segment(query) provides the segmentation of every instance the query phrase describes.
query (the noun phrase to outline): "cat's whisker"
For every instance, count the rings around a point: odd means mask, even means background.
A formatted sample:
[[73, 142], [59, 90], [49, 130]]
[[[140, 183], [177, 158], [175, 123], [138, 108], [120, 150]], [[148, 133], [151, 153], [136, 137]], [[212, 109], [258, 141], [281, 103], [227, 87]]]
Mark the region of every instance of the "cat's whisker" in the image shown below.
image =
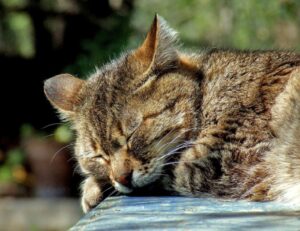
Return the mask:
[[185, 142], [186, 143], [181, 144], [177, 146], [173, 149], [168, 152], [162, 156], [156, 159], [156, 161], [158, 161], [167, 157], [178, 153], [177, 151], [181, 149], [187, 148], [193, 146], [191, 145], [190, 145]]
[[45, 129], [52, 126], [66, 124], [61, 122], [55, 122], [57, 123], [53, 123], [46, 125], [40, 129]]
[[52, 164], [54, 160], [59, 153], [65, 149], [74, 145], [73, 141], [72, 143], [69, 144], [64, 146], [58, 150], [58, 151], [54, 153], [53, 157], [51, 159], [50, 164]]
[[[192, 128], [190, 129], [186, 129], [183, 133], [183, 134], [180, 134], [176, 136], [173, 140], [167, 143], [160, 148], [158, 152], [159, 153], [162, 151], [165, 146], [170, 145], [177, 142], [176, 138], [177, 139], [180, 138], [178, 137], [182, 135], [187, 132], [198, 129], [196, 128]], [[192, 144], [193, 146], [193, 141], [186, 141], [182, 144], [184, 145], [188, 144]], [[187, 147], [183, 147], [181, 148], [185, 148]], [[173, 150], [169, 151], [170, 152]], [[175, 148], [177, 148], [176, 146]]]
[[153, 176], [170, 176], [167, 174], [162, 174], [156, 173], [158, 174], [150, 174]]
[[193, 129], [186, 129], [181, 133], [179, 134], [175, 137], [169, 142], [168, 142], [163, 145], [162, 146], [158, 151], [158, 153], [162, 152], [163, 149], [167, 146], [177, 142], [177, 138], [178, 140], [180, 136], [185, 135], [183, 134]]
[[82, 153], [75, 155], [79, 158], [83, 158], [83, 157], [87, 158], [91, 158], [95, 156], [95, 154], [90, 152], [87, 152], [83, 153], [82, 155]]
[[106, 189], [101, 193], [103, 194], [108, 191], [112, 189], [113, 187], [114, 186], [110, 186], [110, 187]]
[[80, 168], [80, 166], [78, 165], [76, 165], [73, 171], [72, 175], [73, 177], [76, 173], [79, 174], [81, 173]]
[[[186, 142], [185, 142], [177, 146], [173, 149], [168, 152], [162, 156], [158, 158], [155, 158], [154, 161], [157, 162], [161, 160], [164, 160], [171, 156], [175, 155], [180, 154], [183, 152], [179, 151], [178, 150], [186, 148], [188, 148], [194, 145], [194, 142], [188, 141]], [[162, 165], [158, 166], [157, 167], [157, 168], [161, 168], [164, 166]]]
[[170, 157], [175, 155], [183, 153], [180, 151], [173, 151], [171, 152], [170, 152], [165, 155], [161, 158], [160, 158], [155, 161], [165, 160]]
[[112, 195], [119, 191], [116, 190], [116, 189], [112, 191], [107, 197], [107, 198], [111, 196], [114, 196]]
[[[153, 149], [157, 149], [158, 150], [157, 153], [160, 153], [162, 148], [161, 146], [160, 148], [160, 145], [163, 141], [169, 137], [169, 135], [173, 133], [177, 128], [178, 127], [175, 127], [173, 128], [166, 134], [156, 143], [154, 145]], [[164, 144], [163, 146], [165, 146]]]
[[179, 152], [175, 152], [169, 153], [171, 154], [166, 157], [166, 158], [172, 156], [172, 155], [181, 154], [181, 151], [177, 151]]
[[181, 145], [179, 146], [178, 146], [175, 148], [171, 150], [165, 154], [159, 157], [160, 158], [155, 158], [156, 163], [157, 162], [161, 160], [165, 160], [169, 157], [173, 156], [177, 154], [179, 154], [183, 151], [180, 150], [186, 148], [189, 146]]
[[55, 135], [53, 134], [55, 133], [51, 133], [51, 134], [46, 135], [41, 138], [45, 139], [48, 138]]
[[176, 127], [175, 127], [172, 129], [166, 134], [161, 138], [159, 142], [155, 144], [155, 148], [158, 147], [159, 147], [159, 146], [163, 140], [167, 137], [173, 132], [175, 131]]
[[75, 156], [71, 156], [67, 161], [67, 162], [76, 161], [76, 157]]
[[159, 166], [162, 167], [170, 165], [174, 165], [180, 163], [199, 163], [199, 160], [194, 160], [196, 161], [177, 161], [166, 163]]
[[108, 197], [117, 192], [117, 191], [114, 187], [112, 191], [107, 197]]
[[122, 195], [120, 194], [122, 193], [118, 192], [113, 196], [117, 196]]

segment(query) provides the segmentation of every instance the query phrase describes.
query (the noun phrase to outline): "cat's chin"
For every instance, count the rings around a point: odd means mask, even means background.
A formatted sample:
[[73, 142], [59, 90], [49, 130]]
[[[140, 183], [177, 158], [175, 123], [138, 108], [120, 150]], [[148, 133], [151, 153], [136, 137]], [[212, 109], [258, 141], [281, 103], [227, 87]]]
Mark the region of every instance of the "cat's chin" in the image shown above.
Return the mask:
[[138, 172], [134, 171], [133, 174], [132, 180], [132, 184], [134, 187], [135, 188], [141, 188], [153, 183], [159, 179], [159, 174], [154, 172], [152, 173], [154, 174], [150, 174], [146, 176]]
[[127, 194], [131, 193], [133, 190], [133, 189], [127, 187], [115, 181], [114, 183], [113, 181], [113, 185], [116, 190], [122, 193]]

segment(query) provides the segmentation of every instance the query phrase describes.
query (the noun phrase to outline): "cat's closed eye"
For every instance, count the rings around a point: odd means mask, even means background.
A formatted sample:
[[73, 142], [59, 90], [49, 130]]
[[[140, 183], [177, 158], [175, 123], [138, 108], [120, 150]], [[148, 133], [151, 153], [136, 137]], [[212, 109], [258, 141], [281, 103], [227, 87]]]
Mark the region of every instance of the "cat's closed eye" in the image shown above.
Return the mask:
[[109, 163], [109, 158], [101, 154], [97, 154], [95, 155], [90, 158], [92, 161], [99, 162], [101, 164], [105, 164]]
[[113, 140], [112, 143], [112, 148], [115, 150], [117, 150], [121, 148], [122, 146], [117, 140]]
[[116, 151], [123, 147], [125, 144], [126, 146], [127, 140], [128, 139], [124, 136], [118, 136], [120, 137], [113, 138], [111, 142], [111, 145], [114, 151]]
[[99, 154], [101, 155], [98, 154], [96, 155], [95, 155], [91, 157], [90, 158], [95, 161], [104, 160], [106, 159], [102, 156], [104, 155]]

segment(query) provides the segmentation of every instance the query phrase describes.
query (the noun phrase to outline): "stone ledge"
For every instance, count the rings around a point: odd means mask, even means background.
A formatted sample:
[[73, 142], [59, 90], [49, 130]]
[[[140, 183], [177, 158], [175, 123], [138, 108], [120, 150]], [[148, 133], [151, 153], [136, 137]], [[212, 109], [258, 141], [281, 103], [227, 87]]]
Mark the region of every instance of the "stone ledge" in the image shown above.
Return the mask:
[[142, 230], [152, 231], [161, 230], [173, 231], [178, 230], [200, 230], [211, 231], [252, 230], [289, 231], [300, 230], [300, 205], [289, 205], [272, 202], [227, 201], [210, 198], [165, 197], [122, 197], [112, 197], [105, 200], [83, 217], [76, 225], [71, 228], [71, 231], [88, 231], [95, 230], [99, 231]]

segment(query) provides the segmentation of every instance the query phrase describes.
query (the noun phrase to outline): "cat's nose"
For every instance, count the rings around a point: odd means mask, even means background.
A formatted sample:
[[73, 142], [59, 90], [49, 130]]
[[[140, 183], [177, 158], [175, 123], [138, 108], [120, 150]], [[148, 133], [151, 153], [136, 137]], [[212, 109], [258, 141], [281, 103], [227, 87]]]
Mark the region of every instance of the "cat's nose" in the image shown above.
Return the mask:
[[116, 180], [118, 182], [123, 185], [127, 187], [130, 187], [131, 186], [132, 172], [128, 172], [128, 173], [121, 174]]

